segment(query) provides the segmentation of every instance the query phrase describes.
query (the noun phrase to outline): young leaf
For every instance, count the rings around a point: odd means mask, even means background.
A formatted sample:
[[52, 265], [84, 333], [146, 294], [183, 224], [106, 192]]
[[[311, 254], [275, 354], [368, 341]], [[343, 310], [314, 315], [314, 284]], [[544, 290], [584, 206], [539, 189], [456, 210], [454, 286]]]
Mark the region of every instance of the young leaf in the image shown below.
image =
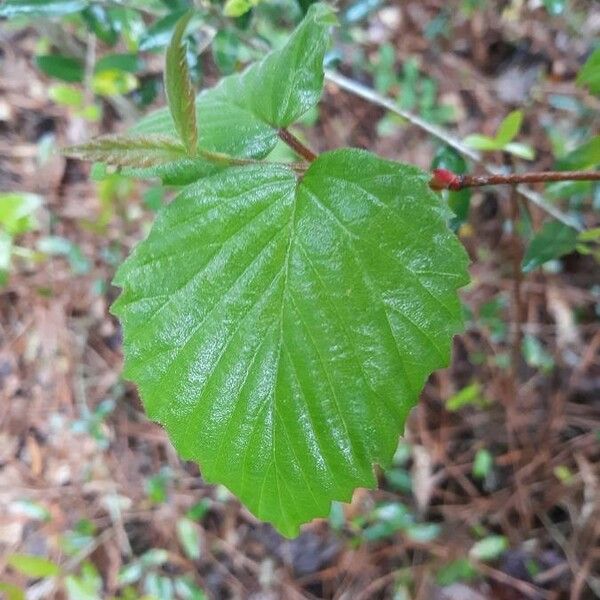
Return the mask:
[[[220, 152], [239, 157], [262, 158], [272, 151], [278, 141], [277, 128], [293, 122], [317, 103], [321, 93], [323, 81], [323, 57], [328, 44], [332, 13], [324, 4], [314, 4], [305, 19], [290, 37], [283, 49], [274, 51], [242, 73], [223, 78], [217, 86], [200, 94], [196, 100], [196, 119], [202, 126], [199, 132], [199, 148]], [[188, 184], [207, 174], [205, 166], [188, 160], [134, 173], [140, 177], [161, 177], [165, 183], [175, 185]], [[160, 109], [145, 118], [131, 130], [138, 134], [177, 134], [168, 109]], [[260, 78], [271, 69], [276, 73]]]
[[526, 251], [522, 264], [522, 268], [524, 272], [530, 272], [547, 262], [553, 259], [558, 258], [575, 250], [578, 240], [578, 232], [574, 229], [563, 224], [557, 221], [550, 221], [545, 223], [541, 230], [535, 235]]
[[496, 133], [496, 141], [500, 146], [504, 147], [516, 137], [520, 131], [523, 120], [523, 112], [518, 110], [510, 112], [500, 124]]
[[39, 578], [55, 576], [60, 573], [60, 568], [53, 562], [43, 557], [39, 556], [24, 554], [11, 554], [8, 558], [7, 562], [12, 568], [29, 577], [35, 578]]
[[231, 168], [193, 184], [160, 213], [152, 231], [120, 268], [114, 282], [124, 290], [112, 309], [123, 322], [126, 362], [125, 375], [138, 383], [147, 414], [165, 426], [181, 456], [200, 462], [205, 480], [225, 484], [260, 518], [272, 522], [283, 534], [295, 535], [301, 522], [328, 514], [331, 500], [349, 500], [356, 486], [375, 486], [373, 463], [389, 465], [407, 414], [431, 371], [448, 363], [451, 336], [461, 328], [461, 312], [456, 290], [468, 281], [466, 252], [445, 225], [446, 214], [437, 195], [428, 189], [428, 175], [413, 167], [390, 162], [360, 150], [340, 150], [320, 155], [299, 183], [290, 169], [272, 164]]
[[197, 129], [195, 105], [195, 93], [190, 80], [183, 37], [186, 29], [193, 15], [193, 11], [188, 11], [177, 23], [166, 53], [165, 74], [165, 88], [170, 112], [177, 132], [189, 155], [193, 156], [196, 152], [197, 144]]
[[581, 69], [577, 77], [577, 84], [583, 86], [587, 86], [592, 93], [599, 95], [600, 93], [600, 47], [598, 47], [591, 55]]
[[150, 167], [185, 158], [187, 153], [180, 142], [168, 136], [155, 135], [141, 136], [126, 136], [106, 135], [86, 143], [66, 148], [64, 154], [71, 157], [85, 160], [96, 161], [118, 166], [138, 168]]

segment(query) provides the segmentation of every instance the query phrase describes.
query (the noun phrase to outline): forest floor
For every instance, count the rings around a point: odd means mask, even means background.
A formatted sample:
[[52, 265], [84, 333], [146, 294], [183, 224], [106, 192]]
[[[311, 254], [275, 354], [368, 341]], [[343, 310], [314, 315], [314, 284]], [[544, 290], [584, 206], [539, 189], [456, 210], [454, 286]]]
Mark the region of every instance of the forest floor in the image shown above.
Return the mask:
[[[600, 269], [592, 257], [572, 254], [553, 272], [543, 269], [515, 279], [514, 264], [522, 258], [523, 242], [508, 226], [515, 203], [508, 188], [474, 193], [469, 219], [459, 232], [472, 257], [472, 284], [461, 293], [469, 312], [466, 332], [456, 337], [451, 367], [433, 374], [410, 418], [394, 469], [381, 473], [379, 490], [358, 490], [351, 504], [335, 508], [330, 519], [306, 525], [297, 539], [287, 540], [249, 514], [225, 489], [204, 484], [196, 466], [179, 460], [162, 429], [145, 418], [134, 385], [123, 381], [120, 329], [108, 308], [119, 292], [110, 283], [117, 264], [150, 227], [147, 185], [120, 180], [111, 186], [89, 180], [89, 166], [55, 155], [41, 157], [40, 144], [52, 134], [58, 147], [125, 126], [117, 110], [107, 105], [103, 121], [95, 127], [47, 99], [47, 80], [31, 65], [36, 37], [29, 31], [5, 31], [0, 38], [0, 189], [33, 192], [43, 197], [38, 230], [27, 234], [19, 244], [32, 248], [43, 235], [68, 239], [71, 250], [36, 263], [18, 264], [0, 295], [0, 573], [10, 552], [48, 555], [74, 574], [89, 560], [102, 576], [104, 598], [118, 594], [122, 569], [153, 548], [169, 553], [152, 568], [164, 578], [190, 573], [210, 599], [243, 598], [263, 599], [326, 598], [364, 600], [379, 598], [455, 599], [580, 599], [600, 597]], [[554, 161], [545, 125], [555, 122], [560, 131], [582, 127], [580, 113], [561, 106], [557, 98], [570, 99], [598, 113], [598, 102], [572, 83], [594, 37], [600, 36], [600, 7], [593, 2], [576, 4], [588, 17], [579, 33], [566, 16], [550, 18], [543, 8], [528, 8], [515, 1], [519, 15], [502, 15], [499, 2], [470, 19], [452, 14], [453, 36], [429, 41], [422, 31], [446, 3], [429, 0], [389, 4], [363, 24], [367, 64], [375, 62], [377, 46], [389, 41], [398, 64], [417, 56], [422, 75], [439, 83], [438, 101], [454, 107], [461, 119], [447, 126], [460, 138], [471, 132], [491, 133], [509, 111], [519, 106], [525, 111], [524, 139], [537, 150], [536, 169], [551, 168]], [[384, 111], [328, 83], [316, 127], [304, 134], [317, 152], [345, 144], [367, 148], [388, 157], [430, 167], [435, 142], [412, 124], [391, 126], [382, 137]], [[435, 535], [408, 536], [377, 516], [381, 504], [403, 511], [418, 524], [435, 525]], [[200, 556], [191, 559], [182, 548], [176, 529], [183, 519], [200, 541]], [[473, 556], [473, 544], [503, 536], [508, 547], [490, 560]], [[29, 582], [29, 598], [61, 597], [55, 581]], [[475, 572], [443, 580], [443, 567], [463, 564], [470, 551]], [[344, 55], [340, 70], [371, 85], [373, 78]], [[68, 557], [63, 542], [79, 534], [89, 541]], [[536, 206], [520, 203], [537, 229], [546, 216]], [[598, 226], [598, 214], [588, 206], [582, 208], [587, 226]], [[0, 580], [24, 582], [8, 570]], [[504, 157], [491, 154], [488, 161], [500, 164]], [[523, 338], [531, 345], [527, 353], [520, 352]], [[448, 399], [465, 406], [450, 411]], [[484, 474], [473, 474], [476, 461]]]

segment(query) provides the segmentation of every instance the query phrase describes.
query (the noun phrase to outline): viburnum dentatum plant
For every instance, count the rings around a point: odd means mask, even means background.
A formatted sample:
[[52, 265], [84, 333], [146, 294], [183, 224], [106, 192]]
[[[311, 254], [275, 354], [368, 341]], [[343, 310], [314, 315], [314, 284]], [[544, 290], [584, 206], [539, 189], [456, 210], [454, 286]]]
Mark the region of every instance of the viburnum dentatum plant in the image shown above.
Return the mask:
[[[294, 536], [302, 523], [327, 514], [332, 500], [349, 501], [355, 488], [375, 485], [374, 465], [389, 465], [408, 414], [431, 371], [448, 365], [452, 336], [463, 327], [457, 290], [469, 282], [467, 253], [447, 225], [449, 211], [430, 186], [431, 175], [411, 165], [385, 160], [367, 151], [343, 148], [316, 156], [286, 129], [320, 101], [324, 80], [323, 61], [335, 16], [325, 4], [314, 4], [284, 47], [195, 97], [188, 78], [183, 41], [190, 14], [177, 24], [166, 58], [165, 85], [169, 107], [147, 116], [124, 137], [107, 136], [68, 150], [70, 155], [125, 167], [135, 175], [160, 176], [166, 184], [187, 186], [158, 216], [150, 232], [118, 270], [114, 283], [123, 289], [112, 310], [124, 327], [125, 376], [137, 384], [148, 416], [164, 425], [181, 457], [199, 462], [204, 479], [226, 485], [259, 518], [272, 523], [283, 535]], [[265, 160], [280, 138], [298, 153], [301, 163], [276, 163]], [[458, 186], [450, 173], [438, 171], [432, 187]]]

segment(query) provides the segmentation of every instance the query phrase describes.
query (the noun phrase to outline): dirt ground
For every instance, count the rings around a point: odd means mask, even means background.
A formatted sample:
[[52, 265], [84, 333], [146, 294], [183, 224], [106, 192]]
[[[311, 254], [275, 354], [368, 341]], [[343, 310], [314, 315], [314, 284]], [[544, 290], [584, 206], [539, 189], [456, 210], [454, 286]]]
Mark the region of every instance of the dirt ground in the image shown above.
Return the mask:
[[[93, 126], [47, 98], [48, 81], [31, 64], [37, 38], [32, 30], [0, 32], [0, 188], [41, 194], [40, 229], [20, 239], [21, 246], [34, 247], [38, 238], [49, 235], [65, 237], [80, 249], [78, 257], [51, 256], [37, 263], [18, 261], [0, 298], [0, 574], [11, 552], [48, 555], [73, 572], [90, 559], [102, 575], [105, 598], [117, 594], [119, 569], [151, 548], [166, 548], [169, 560], [160, 567], [163, 574], [191, 573], [210, 598], [294, 599], [305, 598], [367, 599], [412, 597], [420, 599], [580, 599], [600, 597], [600, 269], [591, 257], [572, 254], [555, 273], [540, 270], [515, 280], [513, 264], [523, 256], [523, 241], [507, 227], [513, 205], [510, 190], [498, 189], [474, 194], [469, 221], [459, 232], [472, 258], [472, 283], [461, 295], [470, 312], [467, 331], [455, 339], [452, 366], [432, 376], [410, 418], [405, 437], [407, 452], [403, 466], [411, 480], [405, 490], [382, 472], [378, 491], [357, 490], [352, 504], [343, 507], [342, 522], [320, 521], [305, 526], [299, 538], [289, 541], [257, 521], [224, 489], [204, 484], [196, 465], [180, 462], [161, 428], [145, 419], [134, 385], [122, 381], [120, 326], [107, 310], [119, 291], [110, 284], [116, 266], [148, 228], [153, 216], [143, 200], [148, 184], [123, 184], [123, 189], [107, 190], [89, 178], [89, 166], [56, 154], [40, 159], [40, 141], [52, 133], [58, 147], [123, 127], [135, 114], [107, 102], [102, 122]], [[363, 25], [367, 64], [376, 60], [376, 47], [389, 40], [399, 63], [419, 56], [422, 72], [439, 83], [439, 97], [460, 112], [458, 124], [447, 126], [458, 138], [472, 132], [493, 132], [502, 117], [517, 106], [525, 111], [524, 139], [537, 150], [536, 169], [552, 168], [553, 158], [545, 124], [552, 120], [562, 129], [600, 130], [600, 103], [572, 83], [600, 30], [600, 4], [574, 1], [573, 17], [552, 18], [534, 2], [513, 2], [514, 17], [498, 17], [511, 2], [491, 2], [471, 19], [452, 14], [454, 34], [431, 42], [421, 35], [425, 24], [450, 2], [425, 1], [389, 3]], [[384, 111], [328, 83], [317, 124], [305, 134], [317, 152], [343, 145], [364, 147], [391, 158], [430, 167], [435, 142], [417, 127], [407, 124], [380, 138], [376, 127]], [[398, 532], [378, 540], [357, 542], [356, 523], [383, 501], [402, 502], [420, 521], [439, 524], [441, 533], [435, 540], [416, 541]], [[466, 555], [481, 531], [507, 537], [510, 547], [498, 561], [477, 563], [478, 578], [441, 587], [434, 576], [441, 566]], [[182, 550], [175, 534], [177, 520], [202, 499], [207, 511], [196, 526], [201, 542], [200, 557], [192, 561]], [[94, 541], [74, 556], [65, 556], [58, 541], [83, 518], [95, 525]], [[540, 341], [553, 367], [529, 365], [519, 351], [520, 337], [530, 334]], [[444, 401], [475, 382], [485, 405], [449, 411]], [[473, 461], [482, 447], [494, 454], [493, 472], [483, 480], [473, 477]], [[349, 45], [342, 41], [341, 71], [371, 85], [372, 77], [352, 64]], [[29, 581], [28, 598], [62, 597], [55, 585]], [[590, 110], [587, 116], [556, 107], [553, 97], [574, 97]], [[148, 485], [165, 480], [166, 501], [153, 500]], [[598, 226], [598, 214], [588, 205], [581, 210], [587, 227]], [[536, 229], [546, 216], [530, 203], [525, 207]], [[7, 569], [0, 579], [23, 584], [24, 580]], [[33, 504], [48, 511], [44, 519], [23, 508]]]

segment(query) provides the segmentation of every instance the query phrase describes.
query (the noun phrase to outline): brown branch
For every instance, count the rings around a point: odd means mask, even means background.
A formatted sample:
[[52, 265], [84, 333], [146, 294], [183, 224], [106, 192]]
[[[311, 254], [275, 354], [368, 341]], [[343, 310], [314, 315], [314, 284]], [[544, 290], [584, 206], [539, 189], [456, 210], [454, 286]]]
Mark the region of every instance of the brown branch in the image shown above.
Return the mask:
[[313, 162], [317, 158], [317, 154], [312, 151], [311, 149], [306, 146], [295, 136], [285, 128], [279, 128], [278, 133], [280, 139], [296, 152], [300, 156], [309, 162]]
[[467, 188], [494, 185], [515, 185], [527, 183], [540, 183], [566, 181], [600, 181], [600, 171], [564, 171], [532, 172], [519, 174], [515, 173], [503, 175], [499, 174], [485, 175], [460, 175], [444, 169], [435, 169], [430, 182], [430, 187], [435, 190], [444, 190], [459, 191]]

